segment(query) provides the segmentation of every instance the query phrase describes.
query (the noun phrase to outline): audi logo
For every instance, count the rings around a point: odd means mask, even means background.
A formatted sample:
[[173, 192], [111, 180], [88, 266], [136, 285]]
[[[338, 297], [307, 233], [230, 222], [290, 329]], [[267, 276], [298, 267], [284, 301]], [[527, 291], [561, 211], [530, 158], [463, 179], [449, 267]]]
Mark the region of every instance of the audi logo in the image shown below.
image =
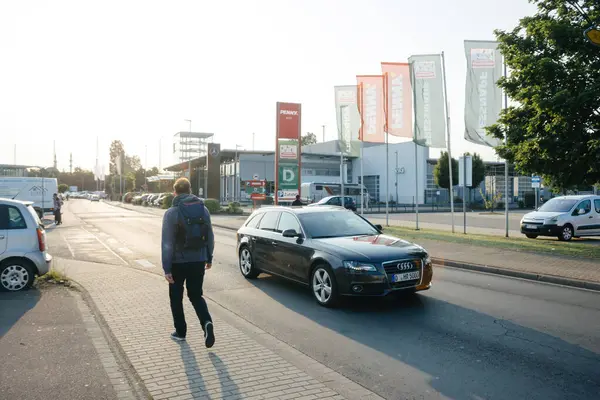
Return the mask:
[[410, 262], [403, 262], [398, 264], [397, 265], [397, 269], [401, 271], [408, 270], [412, 269], [413, 268], [413, 264]]

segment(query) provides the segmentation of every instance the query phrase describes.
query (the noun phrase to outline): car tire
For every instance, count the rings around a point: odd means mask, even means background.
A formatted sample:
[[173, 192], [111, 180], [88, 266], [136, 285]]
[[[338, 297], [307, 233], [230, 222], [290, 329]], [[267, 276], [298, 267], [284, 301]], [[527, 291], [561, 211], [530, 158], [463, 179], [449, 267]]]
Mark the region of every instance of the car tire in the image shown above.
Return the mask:
[[35, 276], [34, 275], [34, 270], [28, 261], [18, 259], [12, 260], [8, 260], [0, 263], [0, 291], [4, 291], [6, 292], [26, 290], [30, 288], [33, 284]]
[[536, 239], [538, 236], [539, 235], [531, 234], [526, 234], [526, 237], [530, 239]]
[[561, 241], [569, 241], [573, 238], [574, 234], [573, 228], [570, 224], [566, 224], [562, 229], [560, 234], [558, 235], [558, 239]]
[[325, 264], [319, 264], [314, 269], [311, 275], [310, 286], [311, 292], [319, 305], [330, 308], [338, 305], [340, 296], [335, 277], [331, 268]]
[[250, 250], [247, 246], [241, 248], [239, 255], [239, 263], [240, 271], [246, 279], [253, 279], [257, 278], [260, 272], [255, 265], [252, 254]]

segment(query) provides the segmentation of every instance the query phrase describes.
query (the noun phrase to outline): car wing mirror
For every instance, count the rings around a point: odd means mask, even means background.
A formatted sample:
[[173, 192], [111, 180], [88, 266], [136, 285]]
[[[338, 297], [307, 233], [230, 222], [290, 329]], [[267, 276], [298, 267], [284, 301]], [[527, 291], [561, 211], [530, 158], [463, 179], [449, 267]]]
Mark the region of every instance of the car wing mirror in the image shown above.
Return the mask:
[[287, 229], [282, 232], [283, 237], [292, 238], [301, 236], [302, 235], [294, 230], [296, 229]]
[[383, 231], [383, 226], [379, 224], [377, 224], [376, 223], [375, 228], [381, 232]]

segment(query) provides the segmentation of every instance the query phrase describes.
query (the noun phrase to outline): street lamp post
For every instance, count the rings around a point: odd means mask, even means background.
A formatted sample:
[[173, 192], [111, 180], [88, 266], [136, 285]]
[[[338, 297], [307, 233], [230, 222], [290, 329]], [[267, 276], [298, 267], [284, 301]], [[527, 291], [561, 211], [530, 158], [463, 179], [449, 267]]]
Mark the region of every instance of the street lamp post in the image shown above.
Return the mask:
[[[192, 161], [191, 152], [188, 151], [189, 163], [188, 162], [189, 176], [190, 182], [191, 184], [192, 174]], [[189, 122], [189, 132], [191, 135], [192, 131], [192, 121], [188, 119], [186, 119], [183, 121]], [[192, 138], [187, 138], [190, 139]]]
[[238, 167], [237, 169], [238, 163], [238, 148], [243, 148], [243, 146], [236, 144], [235, 147], [234, 169], [234, 191], [233, 198], [234, 202], [235, 202], [238, 195], [238, 184], [239, 180], [237, 174], [238, 176]]

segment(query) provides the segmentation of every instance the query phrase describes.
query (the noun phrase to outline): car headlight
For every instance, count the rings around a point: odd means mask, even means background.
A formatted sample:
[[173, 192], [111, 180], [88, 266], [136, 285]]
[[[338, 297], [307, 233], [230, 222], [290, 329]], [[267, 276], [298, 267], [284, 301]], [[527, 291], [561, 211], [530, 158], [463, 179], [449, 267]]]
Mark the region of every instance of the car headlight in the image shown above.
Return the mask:
[[547, 221], [551, 223], [556, 223], [558, 221], [559, 217], [560, 216], [556, 216], [552, 218]]
[[424, 260], [425, 265], [432, 265], [432, 261], [429, 255], [427, 255]]
[[351, 273], [373, 272], [377, 271], [376, 267], [375, 266], [371, 264], [353, 261], [344, 261], [343, 264], [347, 271]]

